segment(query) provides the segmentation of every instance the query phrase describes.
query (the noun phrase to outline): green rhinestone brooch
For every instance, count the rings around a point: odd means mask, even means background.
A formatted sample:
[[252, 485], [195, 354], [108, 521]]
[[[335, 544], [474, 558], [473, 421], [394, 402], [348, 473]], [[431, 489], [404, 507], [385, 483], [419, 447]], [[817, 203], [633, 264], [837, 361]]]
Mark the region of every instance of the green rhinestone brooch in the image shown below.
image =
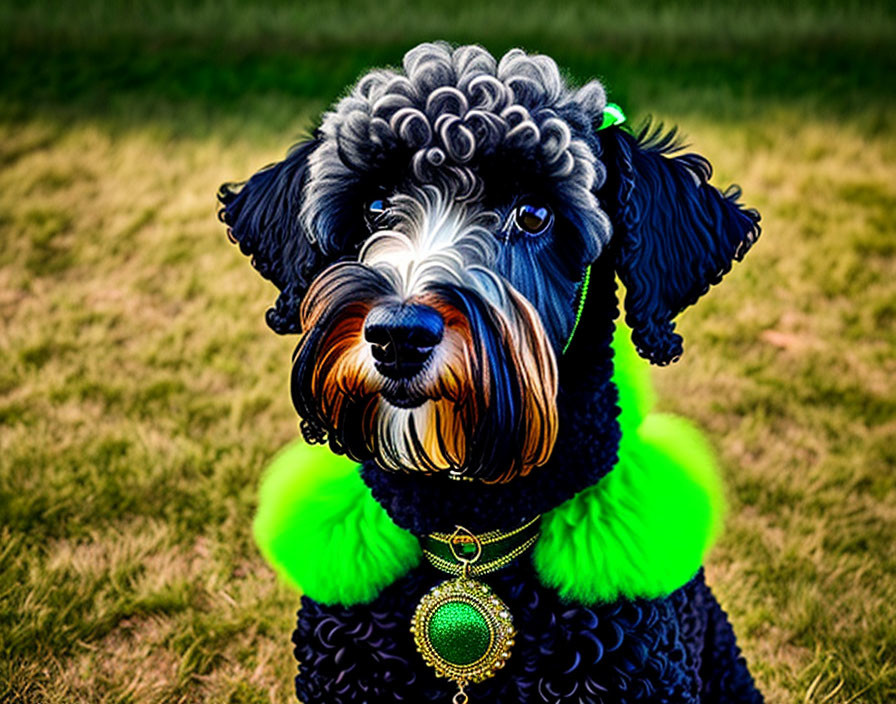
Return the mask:
[[521, 554], [537, 540], [539, 516], [511, 533], [494, 531], [478, 536], [460, 526], [451, 534], [431, 534], [424, 539], [424, 553], [432, 564], [442, 570], [459, 576], [434, 586], [420, 601], [412, 619], [411, 629], [417, 649], [438, 677], [444, 677], [456, 682], [459, 691], [453, 698], [454, 704], [466, 704], [469, 700], [465, 690], [466, 685], [487, 679], [503, 667], [510, 656], [516, 634], [510, 610], [489, 586], [473, 577], [500, 569]]

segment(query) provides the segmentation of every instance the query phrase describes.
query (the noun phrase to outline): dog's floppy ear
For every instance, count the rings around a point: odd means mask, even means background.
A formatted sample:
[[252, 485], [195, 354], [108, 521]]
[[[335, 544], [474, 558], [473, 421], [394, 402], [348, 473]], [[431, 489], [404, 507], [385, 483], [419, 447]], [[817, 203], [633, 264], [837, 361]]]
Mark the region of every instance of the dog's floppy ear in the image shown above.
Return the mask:
[[266, 312], [266, 322], [277, 334], [299, 333], [299, 307], [312, 273], [320, 267], [324, 256], [304, 228], [300, 220], [301, 193], [308, 168], [309, 157], [318, 144], [316, 140], [308, 140], [293, 147], [283, 161], [265, 167], [243, 184], [223, 184], [217, 196], [220, 202], [219, 219], [228, 226], [228, 235], [244, 254], [251, 256], [253, 265], [261, 275], [281, 290], [275, 305]]
[[653, 363], [663, 365], [675, 360], [682, 354], [682, 337], [674, 332], [673, 318], [705, 293], [729, 271], [734, 260], [740, 260], [760, 235], [759, 212], [739, 205], [740, 189], [733, 186], [723, 193], [708, 183], [712, 170], [706, 158], [692, 153], [670, 156], [680, 150], [674, 130], [664, 133], [661, 126], [652, 130], [648, 122], [635, 136], [617, 126], [599, 132], [608, 178], [597, 195], [612, 219], [617, 272], [626, 289], [625, 303], [626, 321], [632, 329], [632, 338], [639, 353]]

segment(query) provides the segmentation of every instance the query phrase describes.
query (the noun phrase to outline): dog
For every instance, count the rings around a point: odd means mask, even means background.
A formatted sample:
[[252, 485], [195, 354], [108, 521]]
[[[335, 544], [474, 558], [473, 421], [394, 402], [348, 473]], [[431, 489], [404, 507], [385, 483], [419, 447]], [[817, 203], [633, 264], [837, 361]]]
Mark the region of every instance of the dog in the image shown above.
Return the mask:
[[[325, 115], [311, 137], [243, 183], [221, 186], [219, 217], [258, 272], [280, 290], [265, 319], [276, 333], [300, 335], [292, 366], [291, 391], [304, 439], [276, 461], [263, 485], [255, 535], [278, 571], [305, 591], [293, 640], [299, 664], [295, 693], [305, 704], [356, 702], [762, 702], [725, 614], [704, 581], [701, 564], [719, 522], [716, 479], [693, 428], [649, 412], [642, 381], [624, 369], [625, 347], [657, 366], [678, 360], [683, 346], [672, 320], [726, 274], [760, 236], [759, 214], [739, 204], [740, 189], [717, 190], [706, 158], [682, 151], [674, 132], [649, 126], [631, 132], [597, 80], [572, 88], [551, 58], [512, 49], [498, 60], [482, 47], [424, 43], [405, 54], [402, 68], [370, 71]], [[618, 326], [617, 276], [624, 287], [625, 326]]]

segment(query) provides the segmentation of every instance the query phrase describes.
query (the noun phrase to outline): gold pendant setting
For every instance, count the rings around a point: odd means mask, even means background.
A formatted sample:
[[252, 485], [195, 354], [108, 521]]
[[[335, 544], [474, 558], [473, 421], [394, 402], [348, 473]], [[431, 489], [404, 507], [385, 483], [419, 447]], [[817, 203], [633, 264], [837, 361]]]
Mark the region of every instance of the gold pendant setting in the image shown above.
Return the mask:
[[462, 686], [472, 682], [480, 682], [492, 676], [505, 665], [514, 642], [515, 633], [512, 616], [505, 603], [485, 584], [462, 576], [435, 586], [420, 601], [414, 615], [411, 628], [417, 648], [426, 663], [434, 669], [437, 676], [450, 679]]
[[416, 645], [426, 664], [434, 669], [436, 676], [450, 679], [458, 685], [453, 704], [467, 704], [466, 686], [489, 678], [505, 665], [510, 656], [516, 634], [510, 609], [489, 587], [471, 576], [487, 573], [504, 567], [530, 547], [538, 537], [539, 516], [515, 530], [507, 533], [496, 531], [478, 536], [458, 525], [452, 535], [433, 533], [424, 540], [424, 553], [433, 565], [442, 570], [458, 576], [435, 586], [420, 600], [413, 616], [410, 629]]

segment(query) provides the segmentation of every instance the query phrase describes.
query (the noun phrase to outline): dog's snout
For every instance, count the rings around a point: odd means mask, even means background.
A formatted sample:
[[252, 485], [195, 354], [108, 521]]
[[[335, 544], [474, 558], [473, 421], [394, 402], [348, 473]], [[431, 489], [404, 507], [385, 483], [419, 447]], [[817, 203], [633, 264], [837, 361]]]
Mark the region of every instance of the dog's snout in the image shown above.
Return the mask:
[[370, 310], [364, 325], [364, 338], [371, 346], [371, 351], [377, 370], [385, 376], [394, 379], [406, 379], [415, 376], [423, 367], [442, 338], [444, 331], [444, 323], [440, 314], [433, 308], [420, 304], [385, 304]]

